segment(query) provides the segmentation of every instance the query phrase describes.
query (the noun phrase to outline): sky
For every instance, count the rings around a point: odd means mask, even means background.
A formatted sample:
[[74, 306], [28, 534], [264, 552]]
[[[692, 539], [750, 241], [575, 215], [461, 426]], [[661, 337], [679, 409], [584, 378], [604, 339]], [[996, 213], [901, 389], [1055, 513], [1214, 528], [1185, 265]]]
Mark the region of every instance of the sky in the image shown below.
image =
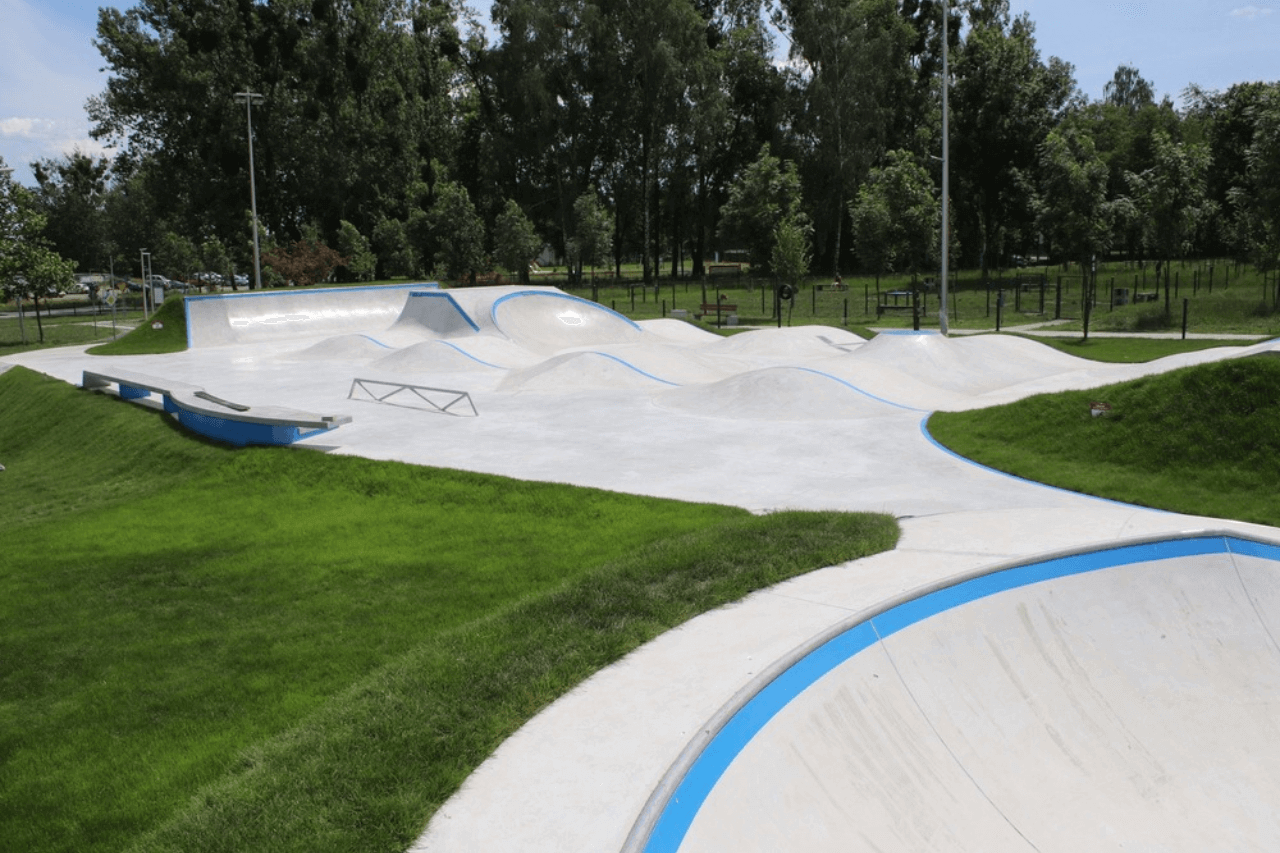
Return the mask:
[[[1028, 13], [1036, 26], [1036, 36], [1043, 60], [1054, 55], [1074, 65], [1077, 83], [1086, 95], [1097, 100], [1119, 64], [1133, 65], [1152, 83], [1158, 97], [1168, 95], [1176, 101], [1190, 83], [1209, 89], [1224, 89], [1237, 82], [1280, 80], [1280, 0], [1010, 0], [1014, 14]], [[133, 3], [104, 4], [90, 0], [0, 0], [0, 154], [18, 182], [32, 186], [31, 161], [65, 155], [78, 148], [89, 155], [105, 152], [90, 136], [85, 101], [106, 89], [102, 58], [93, 46], [99, 5], [129, 8]], [[483, 20], [488, 21], [488, 1], [468, 0]]]

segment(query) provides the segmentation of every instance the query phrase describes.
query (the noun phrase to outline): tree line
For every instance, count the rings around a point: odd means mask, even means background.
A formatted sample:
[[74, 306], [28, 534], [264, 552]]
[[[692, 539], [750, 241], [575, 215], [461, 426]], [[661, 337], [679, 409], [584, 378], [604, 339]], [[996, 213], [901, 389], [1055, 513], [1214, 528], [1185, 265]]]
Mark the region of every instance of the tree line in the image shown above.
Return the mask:
[[[639, 262], [646, 282], [665, 275], [703, 276], [718, 254], [741, 249], [760, 270], [801, 265], [825, 274], [932, 271], [939, 255], [943, 3], [931, 0], [494, 0], [494, 43], [458, 0], [141, 0], [128, 10], [100, 9], [96, 43], [110, 76], [105, 91], [87, 104], [95, 137], [119, 151], [112, 161], [79, 154], [36, 163], [30, 197], [46, 244], [84, 272], [127, 263], [146, 247], [156, 269], [175, 275], [249, 265], [254, 226], [249, 211], [248, 121], [237, 92], [264, 96], [251, 110], [260, 234], [280, 269], [322, 246], [333, 251], [343, 280], [423, 275], [469, 280], [497, 266], [521, 273], [544, 247], [577, 268]], [[1221, 92], [1188, 87], [1179, 110], [1133, 67], [1121, 66], [1096, 102], [1079, 92], [1070, 63], [1039, 53], [1032, 19], [1011, 14], [1007, 0], [959, 0], [948, 7], [952, 263], [986, 271], [1032, 255], [1081, 263], [1115, 252], [1162, 261], [1194, 252], [1229, 254], [1274, 266], [1280, 249], [1280, 84], [1244, 82]]]

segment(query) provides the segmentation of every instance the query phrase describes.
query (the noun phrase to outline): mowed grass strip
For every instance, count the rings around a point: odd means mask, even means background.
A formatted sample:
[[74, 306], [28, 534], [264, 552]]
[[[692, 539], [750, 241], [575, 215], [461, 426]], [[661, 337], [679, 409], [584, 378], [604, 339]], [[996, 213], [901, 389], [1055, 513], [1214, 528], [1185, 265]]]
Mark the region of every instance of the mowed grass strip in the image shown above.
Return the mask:
[[1244, 341], [1200, 339], [1138, 338], [1134, 337], [1114, 338], [1106, 337], [1074, 338], [1043, 337], [1032, 334], [1022, 336], [1078, 357], [1106, 363], [1146, 363], [1166, 356], [1224, 347], [1241, 347], [1253, 345], [1256, 341]]
[[[934, 414], [927, 425], [935, 438], [958, 453], [999, 470], [1071, 490], [1160, 509], [1280, 526], [1280, 495], [1275, 486], [1280, 477], [1280, 358], [1263, 355], [1201, 365], [1094, 390], [1036, 396], [1004, 406], [967, 412]], [[1112, 407], [1106, 417], [1092, 417], [1089, 406], [1096, 400]]]
[[744, 511], [286, 449], [231, 450], [192, 438], [169, 424], [168, 417], [14, 368], [0, 377], [0, 509], [8, 524], [0, 570], [0, 848], [26, 851], [143, 850], [402, 850], [472, 769], [527, 718], [594, 671], [692, 615], [794, 574], [894, 547], [898, 527], [886, 517], [811, 512], [754, 517]]

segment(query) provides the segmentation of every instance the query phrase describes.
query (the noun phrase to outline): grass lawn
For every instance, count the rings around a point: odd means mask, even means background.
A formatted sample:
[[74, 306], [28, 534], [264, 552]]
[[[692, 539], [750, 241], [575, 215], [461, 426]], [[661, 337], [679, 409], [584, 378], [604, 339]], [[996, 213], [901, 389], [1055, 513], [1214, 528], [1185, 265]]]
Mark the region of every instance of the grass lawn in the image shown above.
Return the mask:
[[[1280, 390], [1280, 358], [1258, 356], [1198, 366], [1103, 388], [1032, 397], [1008, 405], [967, 412], [934, 414], [929, 421], [930, 432], [941, 442], [962, 455], [1003, 471], [1076, 491], [1162, 509], [1280, 526]], [[1104, 401], [1113, 408], [1107, 417], [1092, 417], [1090, 401]]]
[[278, 448], [231, 450], [190, 437], [157, 413], [15, 368], [0, 377], [0, 512], [7, 521], [0, 582], [0, 849], [17, 851], [402, 850], [477, 764], [529, 717], [602, 666], [694, 615], [796, 574], [894, 547], [898, 527], [888, 516], [794, 512], [756, 518], [745, 511]]
[[1244, 346], [1252, 345], [1252, 341], [1193, 339], [1184, 340], [1156, 338], [1060, 338], [1038, 337], [1032, 335], [1026, 337], [1069, 354], [1095, 361], [1111, 363], [1144, 363], [1171, 355], [1221, 347]]

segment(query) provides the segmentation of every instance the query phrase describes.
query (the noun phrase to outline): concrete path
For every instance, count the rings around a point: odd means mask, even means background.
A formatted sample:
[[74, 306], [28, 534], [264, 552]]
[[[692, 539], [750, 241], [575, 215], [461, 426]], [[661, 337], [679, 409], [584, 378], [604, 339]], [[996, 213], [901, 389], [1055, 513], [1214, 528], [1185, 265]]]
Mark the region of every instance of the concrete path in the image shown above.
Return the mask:
[[[1084, 695], [1093, 681], [1055, 682], [1045, 673], [1068, 664], [1121, 689], [1151, 667], [1177, 666], [1215, 646], [1215, 625], [1239, 622], [1267, 593], [1268, 559], [1230, 569], [1257, 575], [1246, 592], [1232, 592], [1222, 556], [1207, 557], [1221, 577], [1201, 601], [1197, 556], [1172, 566], [1173, 586], [1151, 576], [1146, 558], [1112, 567], [1083, 583], [1060, 581], [971, 605], [989, 610], [946, 610], [791, 694], [711, 778], [677, 836], [651, 836], [701, 752], [741, 711], [824, 641], [927, 589], [1014, 564], [1207, 530], [1280, 542], [1280, 531], [1119, 505], [1018, 480], [958, 459], [933, 443], [924, 427], [929, 411], [987, 406], [1041, 392], [1093, 387], [1197, 363], [1279, 350], [1277, 342], [1203, 351], [1143, 365], [1099, 365], [1015, 337], [885, 333], [870, 342], [830, 327], [769, 328], [722, 339], [671, 319], [637, 324], [548, 287], [454, 290], [455, 306], [407, 287], [399, 316], [359, 311], [350, 295], [274, 308], [267, 295], [217, 307], [210, 316], [257, 322], [252, 342], [197, 319], [205, 345], [174, 355], [90, 359], [77, 347], [5, 358], [75, 383], [87, 364], [117, 366], [196, 384], [225, 397], [352, 415], [353, 422], [299, 447], [764, 510], [784, 508], [883, 511], [899, 517], [905, 533], [896, 551], [812, 573], [691, 621], [600, 673], [542, 713], [502, 746], [434, 817], [414, 850], [462, 851], [1055, 849], [1048, 805], [1007, 801], [1000, 792], [1029, 788], [1047, 759], [1098, 770], [1055, 787], [1052, 802], [1069, 798], [1079, 825], [1115, 788], [1158, 799], [1165, 805], [1062, 837], [1078, 848], [1178, 849], [1188, 824], [1164, 820], [1200, 790], [1188, 775], [1208, 770], [1265, 803], [1277, 802], [1277, 741], [1259, 720], [1278, 702], [1271, 673], [1222, 685], [1206, 676], [1224, 661], [1266, 659], [1260, 636], [1280, 636], [1258, 616], [1250, 639], [1230, 642], [1186, 676], [1201, 713], [1217, 692], [1264, 710], [1241, 718], [1239, 738], [1251, 740], [1256, 769], [1206, 765], [1204, 750], [1173, 760], [1169, 738], [1145, 746], [1153, 758], [1139, 768], [1151, 787], [1133, 782], [1136, 765], [1101, 761], [1117, 730], [1093, 724], [1110, 707], [1120, 728], [1145, 726], [1144, 693]], [[460, 417], [346, 399], [357, 377], [467, 391], [478, 416]], [[1034, 639], [1088, 614], [1130, 585], [1142, 593], [1094, 618], [1057, 664], [1038, 659]], [[1218, 822], [1252, 821], [1239, 838], [1265, 844], [1278, 836], [1276, 818], [1247, 805], [1221, 811]], [[894, 780], [895, 799], [859, 788], [869, 762]], [[1039, 703], [1073, 704], [1083, 696], [1096, 710], [1063, 719], [1038, 716]], [[1000, 672], [1027, 673], [1022, 699], [988, 687]], [[1207, 626], [1164, 658], [1149, 631], [1184, 634]], [[1019, 731], [1040, 725], [1039, 740], [972, 726], [1005, 718]], [[942, 706], [975, 704], [963, 720], [923, 707], [935, 687]], [[897, 727], [851, 718], [910, 710], [920, 713]], [[1176, 736], [1203, 719], [1173, 715], [1159, 722]], [[946, 729], [970, 738], [983, 763], [965, 758]], [[1157, 615], [1134, 611], [1147, 596], [1173, 596]], [[895, 682], [889, 693], [867, 688], [874, 681]], [[1139, 663], [1120, 666], [1136, 643]]]

